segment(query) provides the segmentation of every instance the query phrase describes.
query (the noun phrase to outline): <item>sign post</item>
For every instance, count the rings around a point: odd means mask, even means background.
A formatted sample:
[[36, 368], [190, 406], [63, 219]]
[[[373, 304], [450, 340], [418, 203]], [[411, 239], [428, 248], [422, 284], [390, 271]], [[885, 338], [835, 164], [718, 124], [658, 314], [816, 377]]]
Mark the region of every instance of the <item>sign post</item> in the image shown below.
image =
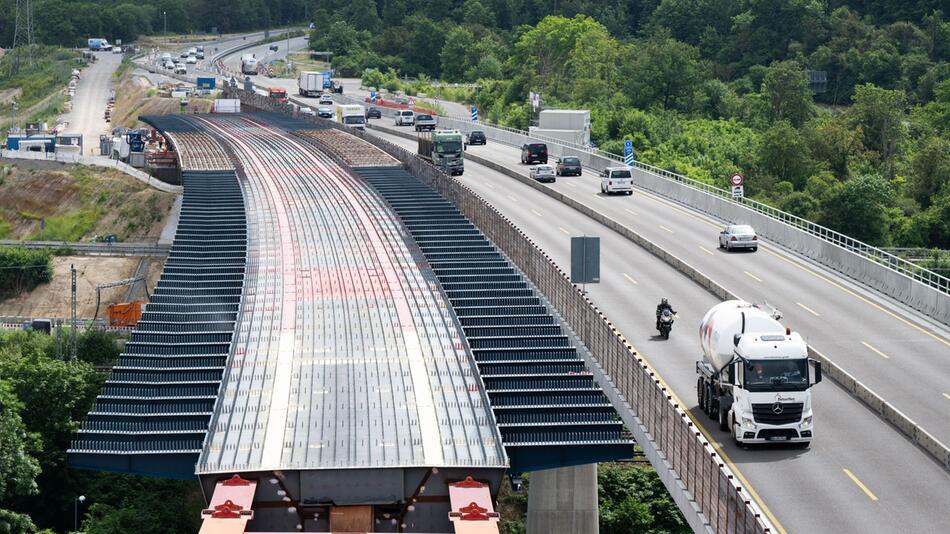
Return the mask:
[[734, 173], [730, 178], [731, 189], [732, 193], [732, 197], [736, 200], [742, 199], [744, 196], [744, 177], [738, 173]]
[[625, 165], [629, 166], [633, 166], [635, 160], [634, 155], [633, 145], [631, 140], [624, 140], [624, 161]]

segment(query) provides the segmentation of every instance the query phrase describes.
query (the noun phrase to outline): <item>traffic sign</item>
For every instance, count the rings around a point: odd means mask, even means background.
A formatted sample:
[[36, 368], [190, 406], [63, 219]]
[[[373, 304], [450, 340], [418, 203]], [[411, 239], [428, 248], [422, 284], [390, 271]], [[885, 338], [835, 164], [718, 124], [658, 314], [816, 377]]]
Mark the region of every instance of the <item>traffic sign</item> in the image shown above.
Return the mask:
[[477, 122], [478, 120], [478, 109], [477, 107], [473, 105], [470, 110], [471, 112], [471, 118], [472, 122]]
[[634, 156], [633, 145], [631, 140], [624, 140], [624, 161], [627, 166], [632, 166], [634, 163]]
[[410, 98], [408, 101], [408, 106], [411, 108], [415, 106], [415, 102], [414, 99]]
[[732, 187], [732, 195], [734, 199], [738, 199], [743, 198], [744, 194], [744, 187], [741, 185], [735, 185], [733, 186]]
[[744, 184], [744, 178], [741, 174], [737, 173], [736, 173], [731, 176], [730, 181], [733, 186], [740, 186]]

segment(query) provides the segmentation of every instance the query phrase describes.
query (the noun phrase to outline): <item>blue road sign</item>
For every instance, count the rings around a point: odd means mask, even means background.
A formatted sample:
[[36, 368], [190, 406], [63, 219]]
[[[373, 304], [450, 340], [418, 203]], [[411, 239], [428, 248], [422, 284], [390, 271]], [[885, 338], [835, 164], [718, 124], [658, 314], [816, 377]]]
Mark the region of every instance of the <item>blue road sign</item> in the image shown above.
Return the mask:
[[634, 154], [633, 145], [631, 140], [625, 140], [624, 145], [624, 161], [626, 165], [631, 166], [634, 164]]
[[370, 100], [372, 103], [376, 103], [377, 101], [377, 92], [375, 91], [370, 91]]
[[478, 110], [476, 106], [472, 106], [471, 109], [471, 118], [472, 122], [477, 122], [478, 120]]

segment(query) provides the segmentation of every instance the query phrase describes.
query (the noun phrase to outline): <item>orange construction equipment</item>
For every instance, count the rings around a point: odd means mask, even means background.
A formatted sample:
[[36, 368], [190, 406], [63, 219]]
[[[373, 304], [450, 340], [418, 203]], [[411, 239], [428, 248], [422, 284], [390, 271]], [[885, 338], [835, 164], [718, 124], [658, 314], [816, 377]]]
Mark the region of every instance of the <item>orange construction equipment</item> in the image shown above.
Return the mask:
[[107, 314], [109, 326], [118, 327], [132, 327], [136, 325], [141, 318], [141, 312], [142, 304], [146, 301], [134, 301], [129, 303], [122, 303], [112, 304], [107, 307]]

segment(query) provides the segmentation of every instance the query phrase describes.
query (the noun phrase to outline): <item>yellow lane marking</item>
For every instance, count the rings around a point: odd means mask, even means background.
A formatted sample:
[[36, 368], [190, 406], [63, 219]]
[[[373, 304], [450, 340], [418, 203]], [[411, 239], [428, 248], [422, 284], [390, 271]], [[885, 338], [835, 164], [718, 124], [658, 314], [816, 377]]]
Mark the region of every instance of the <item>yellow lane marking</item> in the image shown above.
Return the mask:
[[662, 225], [659, 225], [660, 228], [670, 233], [674, 233], [672, 230]]
[[705, 252], [710, 255], [714, 255], [714, 252], [702, 246], [699, 246], [699, 248]]
[[533, 209], [530, 211], [536, 215], [540, 217], [543, 217], [543, 215], [539, 212]]
[[513, 201], [516, 202], [518, 201], [517, 198], [511, 195], [507, 195], [508, 198]]
[[943, 396], [949, 400], [950, 400], [950, 394], [946, 393], [943, 393]]
[[[763, 245], [762, 249], [769, 254], [781, 260], [786, 262], [807, 273], [826, 282], [845, 293], [854, 297], [897, 320], [950, 347], [950, 340], [946, 339], [941, 336], [922, 327], [862, 296], [819, 273], [799, 263], [770, 250]], [[649, 194], [644, 196], [657, 203], [662, 204], [693, 218], [708, 226], [720, 228], [725, 225], [711, 222], [698, 215], [669, 202], [657, 198]]]
[[627, 208], [624, 208], [627, 212], [635, 216], [636, 216], [640, 215], [636, 212]]
[[823, 275], [811, 270], [776, 253], [767, 249], [763, 249], [768, 253], [820, 279], [825, 281], [833, 286], [907, 325], [950, 347], [950, 340], [945, 339], [941, 336], [930, 331], [900, 316], [864, 297], [844, 287]]
[[888, 355], [879, 350], [868, 343], [862, 341], [862, 344], [869, 349], [882, 357], [886, 359], [890, 359]]
[[764, 281], [760, 278], [747, 271], [744, 271], [744, 275], [745, 273], [746, 275], [760, 283]]
[[799, 302], [795, 303], [805, 310], [812, 314], [816, 316], [820, 316], [821, 315], [810, 308]]
[[843, 472], [869, 497], [873, 501], [878, 501], [878, 497], [872, 492], [847, 468], [843, 468]]
[[636, 285], [638, 285], [638, 282], [629, 275], [627, 273], [623, 273], [623, 276], [632, 283]]
[[570, 232], [562, 227], [558, 227], [560, 231], [567, 235], [570, 235]]

